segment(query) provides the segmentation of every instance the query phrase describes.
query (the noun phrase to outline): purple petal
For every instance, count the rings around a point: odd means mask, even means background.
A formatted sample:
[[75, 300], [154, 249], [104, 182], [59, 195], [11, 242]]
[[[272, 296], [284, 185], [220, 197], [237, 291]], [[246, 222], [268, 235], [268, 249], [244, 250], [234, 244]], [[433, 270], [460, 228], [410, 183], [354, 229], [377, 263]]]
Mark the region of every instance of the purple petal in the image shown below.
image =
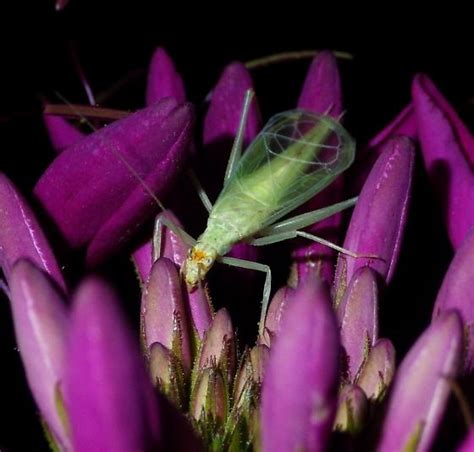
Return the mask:
[[10, 277], [11, 304], [17, 342], [30, 388], [42, 415], [55, 436], [63, 447], [70, 448], [69, 440], [57, 409], [58, 390], [62, 391], [62, 387], [65, 368], [67, 334], [69, 330], [69, 322], [68, 313], [63, 299], [56, 289], [55, 285], [45, 273], [28, 260], [20, 259], [13, 267]]
[[472, 137], [452, 109], [436, 90], [434, 86], [426, 76], [417, 76], [413, 82], [412, 93], [418, 124], [419, 134], [424, 162], [433, 186], [441, 204], [450, 239], [455, 249], [459, 246], [474, 223], [474, 176], [466, 155], [474, 157], [474, 146]]
[[226, 309], [222, 308], [216, 314], [211, 325], [205, 334], [202, 342], [202, 346], [197, 361], [198, 365], [198, 369], [204, 369], [210, 367], [219, 366], [223, 369], [223, 373], [228, 377], [230, 383], [234, 377], [236, 362], [236, 339], [231, 319]]
[[40, 268], [44, 269], [55, 281], [59, 285], [65, 290], [66, 286], [54, 255], [33, 213], [17, 190], [8, 178], [0, 172], [0, 262], [5, 278], [9, 279], [12, 267], [19, 258], [28, 258]]
[[339, 347], [339, 341], [337, 324], [328, 292], [321, 282], [310, 278], [292, 294], [285, 312], [280, 333], [272, 347], [262, 391], [261, 423], [263, 451], [290, 451], [300, 449], [315, 451], [324, 451], [333, 425], [337, 400]]
[[322, 51], [315, 56], [306, 77], [298, 102], [298, 108], [305, 109], [316, 113], [329, 114], [334, 117], [338, 117], [342, 112], [342, 93], [340, 77], [335, 56], [329, 51]]
[[[244, 98], [247, 90], [253, 89], [253, 83], [250, 74], [243, 64], [236, 62], [227, 66], [224, 70], [218, 82], [212, 92], [212, 96], [210, 104], [204, 120], [203, 141], [205, 146], [216, 146], [220, 149], [213, 149], [213, 153], [218, 151], [225, 153], [223, 161], [225, 163], [231, 148], [221, 143], [217, 146], [221, 141], [230, 140], [231, 145], [237, 131], [241, 116]], [[258, 109], [254, 100], [250, 107], [244, 138], [244, 143], [248, 144], [258, 133], [260, 126]]]
[[[460, 118], [455, 110], [437, 88], [430, 78], [423, 74], [418, 74], [415, 78], [413, 85], [413, 91], [423, 90], [425, 94], [429, 96], [431, 101], [440, 109], [448, 120], [459, 143], [464, 156], [471, 165], [474, 165], [474, 138], [469, 129]], [[419, 122], [418, 115], [417, 118]]]
[[[342, 96], [341, 83], [337, 65], [337, 60], [331, 52], [325, 51], [316, 55], [308, 72], [298, 103], [298, 107], [320, 114], [329, 114], [337, 118], [342, 113]], [[321, 277], [328, 282], [332, 282], [334, 271], [334, 251], [326, 246], [305, 240], [297, 240], [292, 242], [294, 244], [292, 257], [295, 262], [298, 277], [298, 281], [303, 281], [313, 273]], [[332, 184], [303, 206], [299, 211], [304, 212], [318, 209], [335, 203], [342, 200], [343, 194], [343, 177], [338, 177]], [[341, 214], [336, 214], [306, 229], [310, 233], [320, 235], [334, 243], [338, 242], [342, 218]]]
[[[193, 324], [201, 339], [212, 321], [212, 307], [205, 286], [198, 286], [195, 290], [190, 293], [186, 291], [183, 295], [187, 302]], [[162, 247], [160, 255], [169, 259], [180, 269], [187, 255], [188, 247], [181, 238], [168, 228], [164, 227], [162, 233]], [[136, 250], [133, 254], [133, 259], [142, 283], [147, 280], [151, 270], [152, 264], [152, 239]], [[178, 219], [168, 210], [159, 214], [158, 217], [165, 216], [175, 224], [180, 227], [181, 225]]]
[[58, 156], [39, 181], [34, 191], [71, 246], [77, 247], [92, 241], [88, 250], [88, 260], [92, 265], [118, 249], [153, 212], [154, 203], [144, 185], [133, 173], [137, 173], [151, 191], [162, 197], [179, 170], [180, 165], [185, 157], [192, 119], [192, 113], [189, 105], [176, 106], [175, 102], [168, 99], [136, 113], [94, 133]]
[[405, 137], [398, 137], [388, 141], [372, 170], [361, 192], [350, 222], [344, 243], [344, 248], [361, 255], [374, 255], [377, 259], [357, 258], [340, 255], [336, 272], [336, 287], [344, 290], [358, 268], [368, 266], [377, 272], [384, 279], [389, 282], [393, 275], [398, 258], [405, 225], [411, 188], [414, 159], [414, 147], [412, 141]]
[[275, 336], [279, 334], [282, 318], [287, 306], [287, 302], [293, 295], [294, 289], [286, 286], [279, 289], [275, 294], [270, 302], [265, 321], [265, 332], [263, 337], [260, 337], [260, 340], [269, 347], [271, 344]]
[[368, 267], [362, 267], [353, 276], [342, 300], [337, 309], [337, 313], [339, 321], [341, 338], [341, 343], [344, 349], [348, 374], [348, 382], [354, 382], [362, 364], [367, 359], [367, 355], [377, 339], [378, 331], [378, 292], [375, 272]]
[[77, 143], [85, 137], [86, 135], [62, 117], [54, 115], [50, 115], [44, 114], [44, 121], [53, 149], [58, 153], [62, 152], [66, 148]]
[[471, 231], [458, 249], [445, 276], [434, 306], [433, 313], [433, 319], [437, 318], [446, 311], [452, 309], [456, 309], [462, 317], [465, 330], [464, 338], [466, 342], [464, 345], [465, 370], [471, 373], [474, 369], [474, 294], [472, 288], [472, 283], [474, 279], [474, 231]]
[[142, 300], [141, 316], [143, 340], [147, 352], [153, 343], [158, 342], [173, 352], [177, 354], [187, 373], [191, 370], [191, 356], [190, 331], [185, 307], [181, 290], [181, 281], [175, 266], [168, 258], [160, 258], [153, 265]]
[[158, 409], [152, 387], [139, 353], [138, 342], [134, 340], [119, 309], [118, 301], [114, 292], [102, 282], [96, 279], [89, 279], [81, 285], [75, 297], [70, 335], [69, 360], [66, 378], [66, 399], [72, 434], [74, 450], [95, 451], [113, 450], [117, 451], [148, 450], [157, 442], [159, 431]]
[[173, 62], [165, 50], [160, 47], [155, 50], [152, 57], [149, 68], [148, 73], [146, 96], [146, 104], [150, 105], [166, 97], [173, 97], [179, 103], [185, 102], [186, 98], [183, 80], [176, 70]]
[[436, 436], [439, 425], [445, 411], [450, 391], [449, 378], [456, 378], [461, 363], [462, 343], [462, 323], [458, 314], [454, 310], [444, 314], [434, 321], [417, 341], [402, 362], [396, 376], [383, 425], [382, 435], [377, 451], [415, 449], [420, 452], [429, 450]]
[[392, 381], [395, 370], [395, 350], [391, 342], [387, 339], [379, 339], [375, 344], [364, 363], [357, 379], [357, 385], [362, 388], [369, 399], [376, 400], [380, 400], [385, 394]]

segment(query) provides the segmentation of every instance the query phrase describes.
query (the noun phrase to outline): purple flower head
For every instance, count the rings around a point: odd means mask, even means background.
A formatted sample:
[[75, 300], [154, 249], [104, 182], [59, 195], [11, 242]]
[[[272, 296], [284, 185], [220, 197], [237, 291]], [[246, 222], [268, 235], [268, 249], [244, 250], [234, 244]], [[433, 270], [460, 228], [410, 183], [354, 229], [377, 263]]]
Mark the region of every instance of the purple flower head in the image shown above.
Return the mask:
[[383, 151], [373, 167], [359, 197], [350, 222], [343, 247], [360, 255], [371, 255], [375, 258], [356, 258], [340, 255], [336, 272], [336, 287], [343, 293], [349, 282], [357, 269], [367, 265], [374, 270], [384, 279], [388, 282], [392, 278], [399, 255], [408, 208], [408, 203], [410, 196], [414, 157], [414, 146], [410, 139], [401, 136], [388, 141]]
[[415, 449], [421, 451], [430, 450], [446, 407], [447, 401], [450, 391], [450, 387], [447, 378], [456, 378], [460, 367], [462, 348], [462, 323], [456, 311], [447, 311], [432, 323], [413, 346], [402, 362], [396, 375], [383, 425], [383, 429], [377, 451]]
[[69, 328], [69, 317], [63, 298], [59, 293], [51, 279], [43, 271], [30, 261], [25, 259], [19, 259], [12, 269], [9, 280], [12, 312], [17, 342], [30, 388], [43, 417], [57, 442], [63, 447], [68, 448], [70, 444], [65, 421], [58, 407], [62, 398], [64, 387], [64, 379], [66, 360], [66, 345]]
[[337, 400], [339, 348], [339, 340], [336, 321], [328, 291], [320, 281], [312, 278], [301, 284], [290, 297], [283, 319], [280, 333], [272, 347], [262, 391], [261, 422], [263, 451], [302, 449], [316, 451], [325, 450], [333, 424]]
[[70, 422], [73, 446], [75, 450], [99, 451], [110, 450], [118, 451], [147, 450], [158, 442], [160, 433], [157, 401], [139, 353], [138, 341], [133, 339], [118, 307], [118, 301], [114, 292], [100, 280], [92, 278], [82, 283], [75, 296], [71, 322], [68, 361], [65, 382], [65, 399]]
[[417, 119], [418, 131], [424, 162], [433, 186], [442, 208], [449, 237], [455, 249], [459, 246], [474, 223], [474, 175], [472, 169], [474, 162], [474, 139], [452, 108], [439, 92], [431, 81], [425, 75], [419, 75], [414, 80], [412, 88], [413, 101]]
[[177, 106], [175, 101], [167, 99], [116, 122], [90, 135], [60, 154], [43, 175], [35, 187], [35, 193], [47, 212], [55, 222], [66, 240], [71, 246], [76, 247], [88, 244], [87, 260], [91, 265], [103, 260], [120, 246], [153, 211], [153, 200], [136, 175], [140, 177], [150, 190], [162, 196], [169, 187], [185, 157], [192, 120], [192, 112], [189, 105]]

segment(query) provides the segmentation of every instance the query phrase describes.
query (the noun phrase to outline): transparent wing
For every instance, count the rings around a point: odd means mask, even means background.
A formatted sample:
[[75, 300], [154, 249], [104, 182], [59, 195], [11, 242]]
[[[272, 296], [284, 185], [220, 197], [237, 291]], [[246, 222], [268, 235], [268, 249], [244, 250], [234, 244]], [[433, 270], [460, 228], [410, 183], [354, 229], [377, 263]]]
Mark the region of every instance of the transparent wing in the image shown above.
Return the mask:
[[256, 231], [271, 224], [315, 195], [328, 185], [342, 172], [353, 163], [355, 148], [355, 142], [339, 122], [328, 116], [319, 116], [303, 110], [293, 110], [273, 116], [265, 127], [247, 149], [238, 163], [234, 174], [228, 181], [215, 204], [215, 209], [220, 210], [219, 215], [230, 209], [242, 211], [248, 210], [255, 225], [252, 229]]

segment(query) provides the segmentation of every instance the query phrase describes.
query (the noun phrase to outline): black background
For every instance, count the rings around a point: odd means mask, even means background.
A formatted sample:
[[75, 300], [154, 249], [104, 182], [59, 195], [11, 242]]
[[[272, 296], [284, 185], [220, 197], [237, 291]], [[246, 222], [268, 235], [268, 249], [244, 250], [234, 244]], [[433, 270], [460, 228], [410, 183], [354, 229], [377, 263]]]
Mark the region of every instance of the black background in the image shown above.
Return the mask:
[[[440, 20], [434, 21], [432, 11], [427, 11], [415, 17], [411, 9], [392, 11], [347, 11], [344, 5], [290, 4], [263, 3], [258, 6], [238, 3], [212, 8], [205, 5], [167, 4], [156, 2], [122, 2], [73, 0], [63, 12], [55, 12], [52, 0], [13, 3], [2, 16], [11, 27], [3, 27], [1, 47], [0, 121], [0, 169], [12, 179], [26, 196], [53, 156], [40, 117], [40, 100], [43, 96], [54, 98], [56, 91], [74, 103], [87, 103], [70, 54], [77, 55], [95, 92], [100, 93], [128, 74], [130, 79], [126, 86], [107, 102], [107, 106], [132, 110], [142, 105], [145, 76], [149, 59], [156, 46], [164, 46], [173, 58], [185, 81], [189, 99], [199, 106], [217, 79], [223, 67], [233, 60], [244, 61], [281, 51], [325, 48], [342, 50], [354, 53], [354, 61], [340, 63], [343, 77], [347, 126], [361, 144], [377, 132], [409, 101], [411, 80], [416, 72], [425, 72], [433, 79], [471, 126], [474, 115], [474, 46], [469, 39], [469, 30], [460, 21], [461, 13], [451, 20], [446, 11]], [[381, 304], [382, 334], [393, 339], [400, 357], [429, 322], [431, 307], [452, 253], [418, 157], [413, 199], [405, 241], [397, 273]], [[0, 422], [0, 450], [38, 450], [45, 447], [15, 345], [8, 300], [0, 299], [0, 405], [3, 418]], [[257, 70], [253, 73], [264, 117], [293, 106], [298, 94], [309, 62], [296, 62]], [[244, 316], [234, 308], [238, 320]], [[131, 313], [137, 306], [128, 306]]]

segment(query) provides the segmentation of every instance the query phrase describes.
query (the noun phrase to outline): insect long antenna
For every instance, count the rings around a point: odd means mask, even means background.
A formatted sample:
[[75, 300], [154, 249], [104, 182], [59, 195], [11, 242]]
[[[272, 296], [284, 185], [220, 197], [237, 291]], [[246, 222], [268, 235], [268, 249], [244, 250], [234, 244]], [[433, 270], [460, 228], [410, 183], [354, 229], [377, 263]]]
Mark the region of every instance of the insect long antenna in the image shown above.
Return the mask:
[[[117, 158], [123, 163], [132, 176], [136, 179], [162, 211], [166, 210], [165, 207], [145, 181], [138, 173], [135, 169], [126, 159], [123, 155], [112, 146], [107, 147], [114, 155]], [[56, 92], [56, 96], [62, 101], [83, 120], [88, 127], [93, 131], [97, 130], [89, 120], [80, 111], [79, 113], [73, 104], [72, 104], [66, 99], [60, 93]]]

